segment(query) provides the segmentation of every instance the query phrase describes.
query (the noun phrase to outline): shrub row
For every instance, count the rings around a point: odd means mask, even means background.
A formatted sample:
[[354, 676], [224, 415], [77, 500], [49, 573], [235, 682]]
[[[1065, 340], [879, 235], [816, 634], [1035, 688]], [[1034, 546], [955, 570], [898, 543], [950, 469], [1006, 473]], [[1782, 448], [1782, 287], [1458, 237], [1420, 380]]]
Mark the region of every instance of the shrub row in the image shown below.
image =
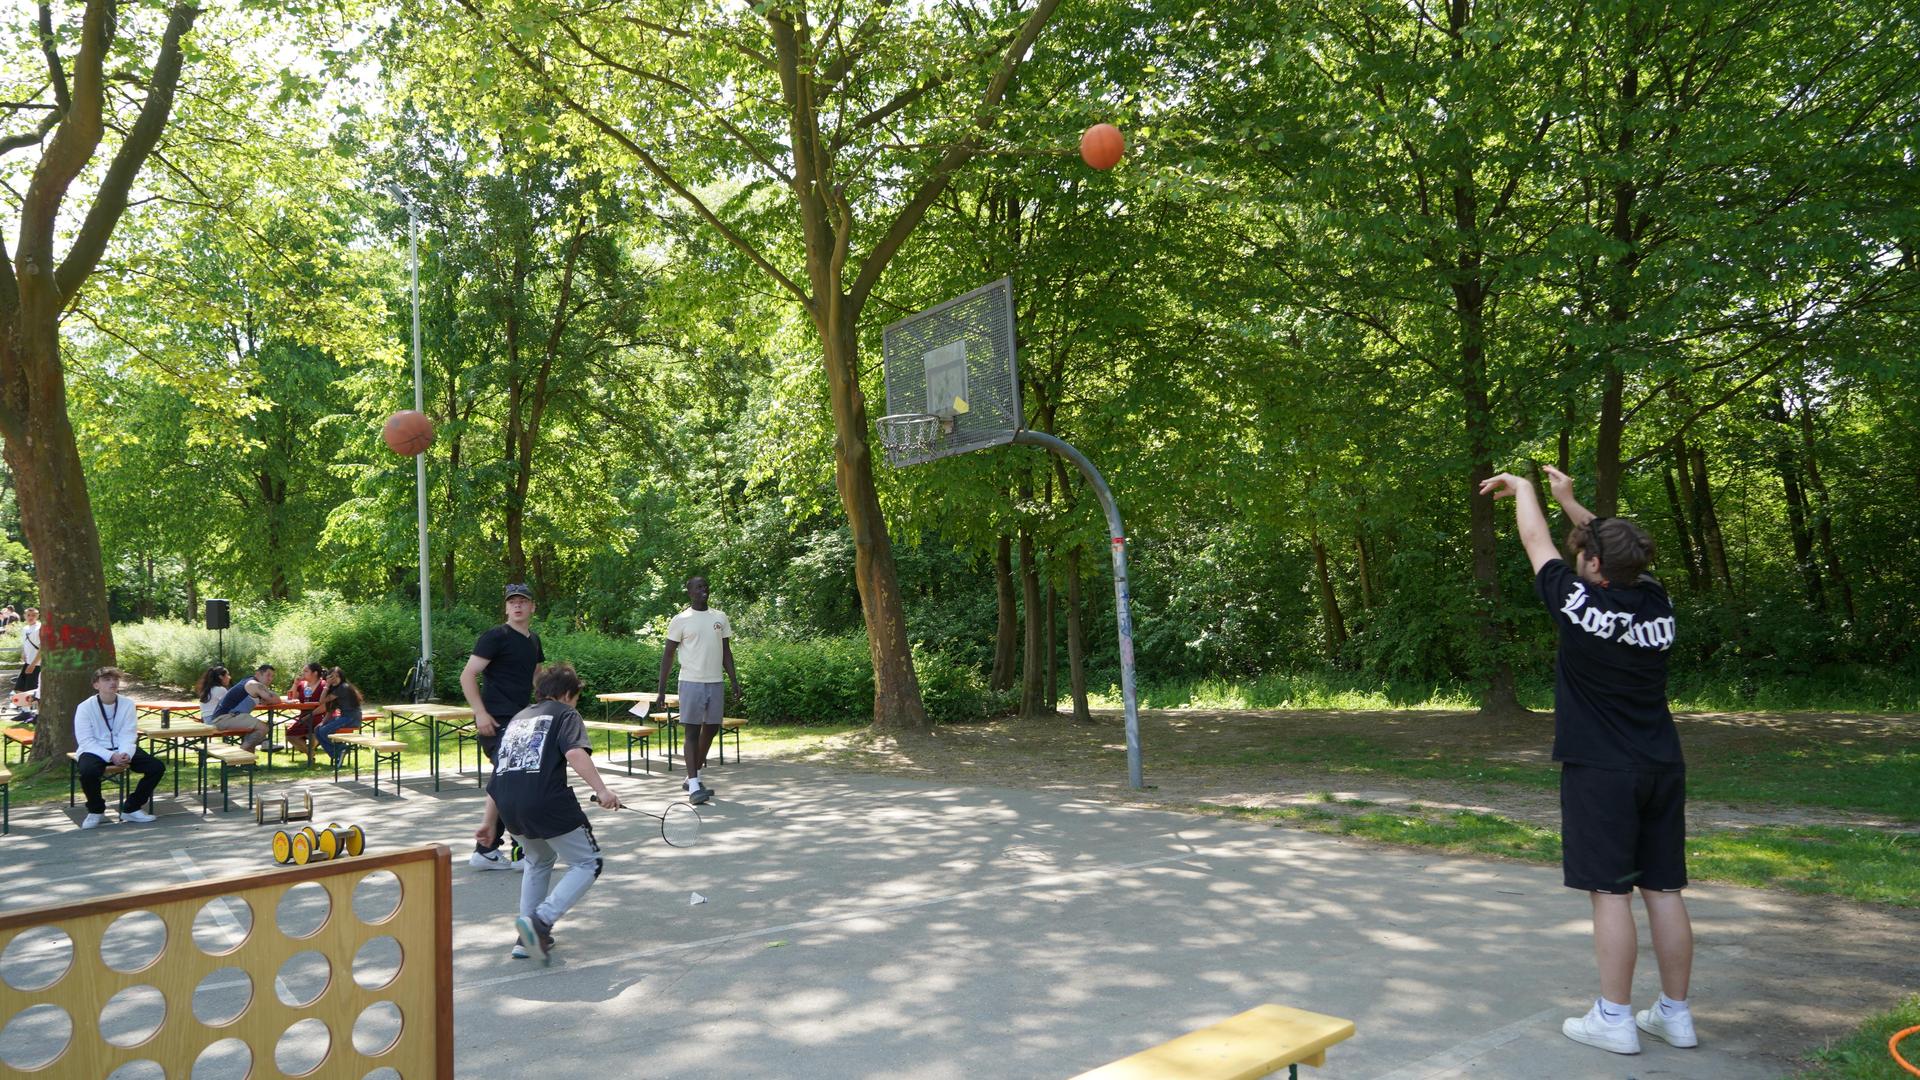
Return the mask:
[[[419, 645], [418, 610], [402, 605], [335, 605], [291, 607], [225, 633], [225, 658], [236, 674], [263, 661], [277, 666], [282, 690], [307, 661], [336, 665], [374, 701], [399, 700]], [[746, 693], [745, 718], [763, 722], [821, 724], [868, 720], [873, 711], [873, 672], [865, 639], [859, 635], [800, 640], [741, 640], [735, 658]], [[651, 690], [657, 683], [661, 651], [658, 643], [543, 627], [535, 620], [548, 658], [573, 662], [589, 692]], [[217, 633], [182, 623], [151, 621], [115, 627], [120, 666], [139, 679], [190, 688], [218, 655]], [[925, 703], [935, 721], [951, 722], [982, 718], [1005, 704], [989, 691], [980, 671], [934, 653], [916, 650], [915, 661]], [[458, 679], [475, 636], [488, 625], [487, 617], [468, 610], [435, 614], [435, 684], [440, 700], [461, 701]]]

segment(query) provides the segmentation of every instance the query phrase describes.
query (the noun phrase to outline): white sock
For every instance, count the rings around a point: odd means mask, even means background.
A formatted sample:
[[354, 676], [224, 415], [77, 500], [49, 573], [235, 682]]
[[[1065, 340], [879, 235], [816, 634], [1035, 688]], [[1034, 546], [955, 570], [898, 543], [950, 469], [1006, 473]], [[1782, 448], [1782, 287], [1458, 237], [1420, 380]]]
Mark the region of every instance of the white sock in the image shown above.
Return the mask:
[[1675, 1000], [1662, 993], [1658, 1003], [1658, 1008], [1661, 1016], [1670, 1017], [1687, 1014], [1690, 1010], [1686, 999]]
[[698, 775], [689, 773], [686, 783], [686, 790], [690, 792], [697, 790], [699, 783]]
[[1631, 1009], [1629, 1004], [1618, 1004], [1602, 997], [1596, 999], [1597, 1005], [1603, 1020], [1610, 1024], [1622, 1024], [1628, 1022], [1631, 1018]]

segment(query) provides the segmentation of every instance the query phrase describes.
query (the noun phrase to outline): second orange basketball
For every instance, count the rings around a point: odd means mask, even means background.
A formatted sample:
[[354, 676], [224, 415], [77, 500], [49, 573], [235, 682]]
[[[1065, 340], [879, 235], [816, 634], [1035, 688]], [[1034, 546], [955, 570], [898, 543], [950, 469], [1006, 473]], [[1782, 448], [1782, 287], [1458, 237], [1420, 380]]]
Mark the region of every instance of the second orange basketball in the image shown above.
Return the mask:
[[1125, 148], [1125, 140], [1119, 129], [1110, 123], [1098, 123], [1086, 129], [1080, 141], [1079, 149], [1084, 162], [1094, 169], [1104, 171], [1113, 168], [1122, 158]]

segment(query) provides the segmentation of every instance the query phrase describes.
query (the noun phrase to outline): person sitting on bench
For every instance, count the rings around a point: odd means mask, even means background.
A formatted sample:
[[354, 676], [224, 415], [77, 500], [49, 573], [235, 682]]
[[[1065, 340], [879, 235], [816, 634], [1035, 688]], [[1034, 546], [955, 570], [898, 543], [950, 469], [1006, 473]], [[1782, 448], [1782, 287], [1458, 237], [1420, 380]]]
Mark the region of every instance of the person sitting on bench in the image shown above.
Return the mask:
[[291, 701], [315, 706], [286, 725], [285, 734], [288, 743], [294, 750], [310, 754], [309, 741], [312, 737], [313, 729], [334, 710], [325, 670], [321, 664], [310, 662], [290, 689], [289, 697]]
[[206, 669], [196, 685], [196, 698], [200, 703], [202, 722], [209, 722], [220, 706], [231, 683], [231, 677], [225, 666], [215, 665]]
[[76, 768], [88, 811], [80, 827], [93, 830], [105, 821], [106, 806], [102, 793], [102, 780], [109, 766], [121, 766], [140, 774], [141, 778], [120, 809], [121, 821], [145, 823], [157, 820], [146, 808], [164, 773], [164, 762], [136, 746], [136, 711], [133, 701], [118, 694], [123, 675], [116, 667], [102, 667], [95, 672], [92, 685], [97, 693], [77, 706], [74, 720], [77, 749]]
[[216, 708], [206, 719], [209, 724], [229, 734], [242, 734], [242, 749], [254, 750], [268, 738], [269, 728], [264, 721], [254, 718], [251, 713], [256, 704], [283, 704], [282, 700], [271, 688], [276, 668], [270, 664], [261, 664], [251, 677], [229, 688]]
[[362, 697], [357, 687], [346, 681], [340, 668], [335, 666], [326, 673], [325, 691], [332, 699], [335, 709], [332, 714], [314, 726], [314, 736], [320, 747], [325, 750], [336, 765], [347, 748], [331, 740], [332, 735], [357, 729], [362, 723]]

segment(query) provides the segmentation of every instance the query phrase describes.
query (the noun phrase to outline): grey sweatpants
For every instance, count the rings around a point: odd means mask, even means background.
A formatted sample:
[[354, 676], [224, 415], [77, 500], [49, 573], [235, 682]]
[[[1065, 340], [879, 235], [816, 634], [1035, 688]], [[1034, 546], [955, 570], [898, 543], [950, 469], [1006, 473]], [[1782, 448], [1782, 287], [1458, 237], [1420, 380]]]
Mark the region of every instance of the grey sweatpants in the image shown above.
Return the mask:
[[[520, 915], [538, 917], [549, 926], [553, 925], [585, 894], [602, 871], [602, 858], [590, 826], [585, 824], [572, 831], [552, 838], [518, 837], [526, 863], [523, 873], [520, 906]], [[548, 887], [556, 862], [563, 857], [569, 869], [550, 893]]]

